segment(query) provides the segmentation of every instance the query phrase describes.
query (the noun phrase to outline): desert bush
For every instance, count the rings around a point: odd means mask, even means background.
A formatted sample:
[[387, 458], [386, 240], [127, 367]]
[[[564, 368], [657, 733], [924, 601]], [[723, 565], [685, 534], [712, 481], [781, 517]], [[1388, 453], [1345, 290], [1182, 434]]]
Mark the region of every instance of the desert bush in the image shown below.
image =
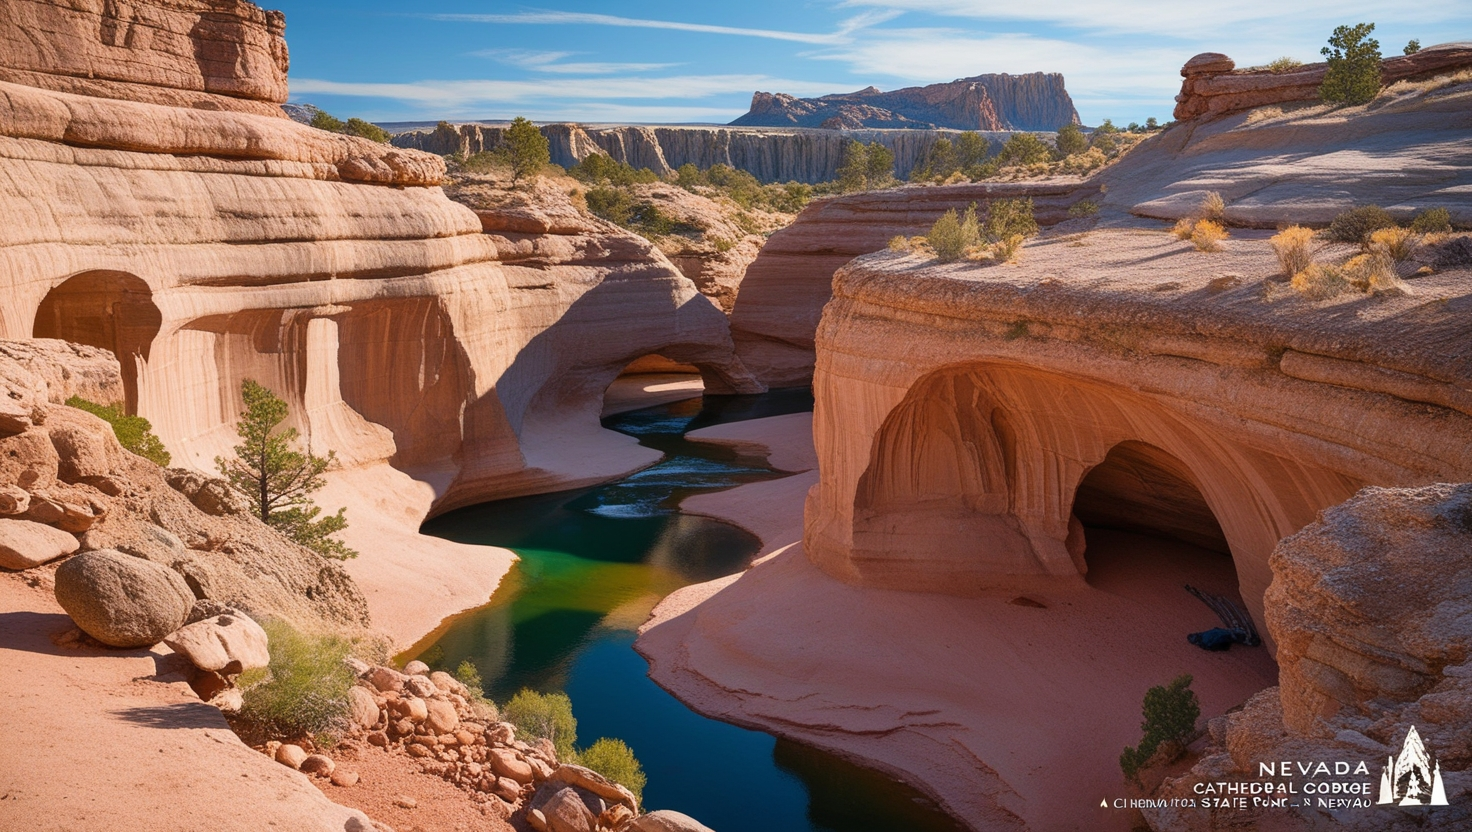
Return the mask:
[[1056, 144], [1057, 150], [1065, 156], [1071, 156], [1083, 152], [1088, 149], [1088, 140], [1077, 125], [1069, 124], [1059, 129], [1057, 133]]
[[390, 143], [391, 135], [383, 128], [359, 118], [349, 118], [344, 124], [340, 131], [346, 134], [357, 136], [381, 143]]
[[345, 124], [339, 119], [322, 110], [318, 110], [313, 113], [309, 126], [319, 129], [331, 132], [341, 132]]
[[1314, 234], [1311, 229], [1295, 225], [1278, 233], [1270, 241], [1285, 275], [1291, 277], [1307, 269], [1312, 264], [1312, 254], [1310, 247]]
[[990, 249], [995, 259], [1000, 262], [1011, 262], [1015, 260], [1025, 240], [1024, 236], [1020, 234], [1014, 234], [992, 243]]
[[1229, 236], [1225, 228], [1220, 224], [1212, 220], [1203, 219], [1195, 223], [1191, 233], [1190, 240], [1197, 250], [1204, 252], [1215, 252], [1221, 249], [1220, 242]]
[[1172, 236], [1181, 241], [1187, 241], [1191, 239], [1196, 221], [1191, 218], [1181, 218], [1176, 222], [1171, 231]]
[[286, 739], [334, 735], [345, 727], [349, 707], [348, 690], [354, 683], [354, 675], [344, 661], [350, 654], [350, 642], [338, 636], [303, 634], [281, 620], [268, 619], [260, 622], [268, 637], [270, 657], [268, 667], [263, 671], [250, 671], [241, 676], [244, 704], [239, 718], [269, 736]]
[[1413, 218], [1410, 228], [1413, 232], [1420, 234], [1426, 234], [1449, 233], [1452, 229], [1449, 210], [1441, 207], [1424, 210]]
[[1007, 239], [1015, 235], [1028, 236], [1036, 234], [1039, 229], [1034, 214], [1034, 205], [1031, 198], [1018, 198], [997, 200], [989, 204], [986, 221], [981, 230], [983, 235], [988, 242], [995, 242]]
[[1381, 76], [1381, 57], [1378, 41], [1367, 36], [1376, 28], [1372, 22], [1337, 27], [1329, 39], [1330, 45], [1321, 49], [1321, 54], [1326, 57], [1327, 68], [1319, 90], [1320, 98], [1325, 102], [1355, 105], [1367, 103], [1379, 92]]
[[577, 723], [572, 711], [570, 699], [563, 693], [544, 694], [528, 689], [522, 689], [502, 708], [503, 718], [517, 728], [518, 733], [552, 741], [560, 759], [570, 760], [575, 758], [576, 731]]
[[584, 196], [589, 210], [596, 216], [618, 225], [627, 225], [631, 220], [634, 209], [634, 200], [628, 192], [619, 188], [600, 186], [589, 189]]
[[1311, 264], [1306, 268], [1292, 276], [1291, 285], [1294, 290], [1312, 299], [1325, 299], [1334, 297], [1354, 289], [1340, 267], [1326, 264]]
[[1421, 45], [1418, 39], [1411, 39], [1403, 49], [1403, 55], [1411, 55], [1421, 51]]
[[500, 713], [494, 702], [485, 696], [483, 680], [476, 665], [467, 658], [457, 666], [453, 674], [456, 679], [466, 686], [468, 690], [470, 703], [478, 718], [486, 722], [500, 722]]
[[1395, 227], [1396, 223], [1389, 213], [1377, 206], [1369, 205], [1354, 208], [1339, 214], [1331, 222], [1326, 234], [1330, 239], [1341, 242], [1365, 245], [1373, 232], [1385, 228]]
[[1394, 261], [1388, 251], [1383, 248], [1375, 247], [1348, 260], [1341, 268], [1341, 275], [1346, 282], [1360, 291], [1377, 292], [1400, 288], [1404, 286], [1394, 272]]
[[1068, 216], [1075, 218], [1093, 216], [1099, 211], [1100, 207], [1098, 203], [1092, 200], [1085, 199], [1078, 202], [1068, 208]]
[[1274, 60], [1267, 64], [1266, 68], [1271, 71], [1277, 73], [1292, 71], [1302, 66], [1302, 62], [1292, 57], [1285, 56]]
[[1162, 744], [1173, 743], [1183, 746], [1195, 731], [1195, 724], [1200, 715], [1199, 701], [1191, 689], [1192, 675], [1182, 674], [1167, 685], [1151, 687], [1145, 694], [1142, 707], [1142, 739], [1138, 746], [1125, 748], [1120, 758], [1121, 769], [1129, 779], [1138, 782], [1138, 771], [1157, 751]]
[[977, 244], [979, 240], [975, 223], [974, 206], [967, 211], [971, 218], [969, 226], [954, 209], [949, 210], [933, 224], [926, 238], [937, 258], [942, 262], [951, 262], [959, 259], [965, 254], [967, 249]]
[[578, 763], [629, 789], [642, 801], [642, 792], [647, 780], [641, 765], [628, 745], [619, 739], [600, 738], [593, 745], [577, 754]]
[[126, 414], [119, 404], [103, 405], [75, 396], [66, 399], [65, 405], [86, 411], [108, 422], [123, 448], [160, 466], [168, 466], [171, 461], [171, 456], [161, 441], [151, 430], [151, 423], [143, 417]]
[[903, 235], [895, 235], [887, 243], [888, 250], [895, 251], [909, 251], [911, 247], [910, 239]]
[[1219, 192], [1211, 191], [1204, 195], [1198, 207], [1196, 217], [1209, 220], [1220, 223], [1224, 220], [1225, 202]]
[[1371, 233], [1369, 240], [1369, 248], [1373, 251], [1379, 250], [1384, 252], [1395, 262], [1403, 261], [1409, 258], [1416, 242], [1416, 235], [1412, 230], [1396, 227], [1379, 229]]
[[1054, 149], [1036, 135], [1018, 132], [1010, 136], [997, 155], [997, 161], [1000, 166], [1024, 165], [1054, 161]]
[[493, 151], [482, 151], [466, 157], [458, 162], [459, 167], [469, 172], [486, 174], [494, 172], [510, 170], [508, 164], [503, 157]]

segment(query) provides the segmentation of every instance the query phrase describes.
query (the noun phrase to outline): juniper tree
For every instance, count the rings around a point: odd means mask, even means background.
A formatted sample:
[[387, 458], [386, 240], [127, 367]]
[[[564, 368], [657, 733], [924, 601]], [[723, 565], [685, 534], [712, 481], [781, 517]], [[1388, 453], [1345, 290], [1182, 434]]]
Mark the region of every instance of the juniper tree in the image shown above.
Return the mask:
[[1321, 54], [1326, 57], [1327, 67], [1319, 92], [1322, 100], [1333, 103], [1360, 104], [1369, 102], [1379, 92], [1381, 76], [1381, 55], [1378, 41], [1368, 37], [1375, 27], [1374, 23], [1362, 23], [1352, 26], [1338, 26], [1329, 39], [1330, 46], [1321, 49]]
[[513, 170], [513, 183], [538, 174], [550, 161], [550, 146], [547, 138], [542, 135], [534, 123], [523, 117], [516, 117], [503, 136], [500, 149]]
[[216, 466], [230, 485], [247, 497], [255, 514], [262, 520], [298, 543], [326, 557], [341, 559], [355, 557], [358, 553], [331, 536], [346, 527], [345, 508], [319, 519], [322, 509], [316, 505], [310, 496], [325, 485], [324, 471], [336, 460], [332, 451], [325, 458], [293, 449], [299, 435], [295, 428], [276, 430], [289, 414], [288, 405], [268, 389], [249, 378], [242, 382], [241, 391], [246, 410], [235, 428], [242, 442], [233, 448], [234, 458], [216, 457]]

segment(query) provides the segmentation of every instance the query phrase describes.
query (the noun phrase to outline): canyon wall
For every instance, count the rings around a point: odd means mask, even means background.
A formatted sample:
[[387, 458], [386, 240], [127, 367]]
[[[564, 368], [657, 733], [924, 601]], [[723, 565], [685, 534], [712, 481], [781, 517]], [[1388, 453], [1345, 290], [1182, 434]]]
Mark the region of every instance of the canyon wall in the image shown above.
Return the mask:
[[770, 387], [806, 385], [813, 375], [814, 339], [824, 305], [830, 298], [833, 273], [854, 257], [884, 249], [891, 237], [924, 234], [946, 210], [964, 211], [971, 203], [1004, 198], [1031, 197], [1039, 223], [1050, 224], [1066, 219], [1068, 207], [1095, 191], [1072, 180], [1037, 184], [976, 184], [930, 187], [906, 187], [813, 201], [793, 224], [773, 234], [746, 271], [732, 315], [732, 329], [742, 363]]
[[436, 509], [620, 473], [650, 462], [655, 453], [597, 425], [602, 392], [627, 363], [653, 352], [702, 367], [716, 389], [759, 390], [734, 357], [725, 316], [659, 253], [640, 238], [561, 205], [542, 210], [472, 211], [442, 194], [443, 161], [432, 155], [311, 129], [281, 115], [286, 61], [279, 16], [247, 4], [187, 0], [104, 9], [103, 18], [65, 5], [2, 0], [0, 16], [18, 26], [5, 32], [34, 46], [0, 50], [0, 156], [5, 172], [0, 199], [12, 221], [0, 233], [0, 262], [8, 300], [0, 314], [0, 338], [48, 336], [110, 349], [121, 360], [128, 406], [150, 420], [179, 463], [206, 469], [234, 443], [241, 380], [254, 378], [289, 402], [291, 424], [320, 454], [332, 449], [347, 469], [387, 462], [433, 486]]
[[921, 87], [912, 87], [884, 92], [872, 86], [858, 92], [803, 99], [781, 93], [755, 92], [749, 112], [733, 121], [731, 125], [773, 127], [788, 126], [850, 129], [871, 128], [949, 128], [961, 130], [1027, 130], [1052, 131], [1080, 121], [1060, 74], [1036, 72], [1017, 75], [987, 74]]
[[1202, 503], [1230, 549], [1244, 601], [1261, 628], [1272, 547], [1366, 484], [1409, 486], [1472, 479], [1471, 357], [1460, 347], [1470, 333], [1461, 309], [1472, 300], [1466, 268], [1417, 279], [1411, 294], [1343, 300], [1331, 310], [1294, 293], [1274, 293], [1277, 267], [1265, 240], [1210, 259], [1165, 235], [1095, 231], [1085, 240], [1034, 244], [1020, 266], [936, 265], [915, 255], [881, 253], [856, 260], [839, 271], [817, 337], [815, 439], [822, 464], [820, 483], [808, 496], [804, 544], [809, 558], [830, 575], [862, 586], [966, 594], [1065, 586], [1082, 580], [1088, 568], [1075, 510], [1085, 499], [1084, 478], [1097, 467], [1116, 469], [1097, 485], [1147, 527], [1152, 516], [1170, 516], [1155, 532], [1202, 544], [1190, 509]]
[[[824, 182], [834, 180], [847, 141], [877, 142], [894, 151], [896, 176], [906, 179], [938, 138], [955, 136], [951, 130], [828, 130], [674, 126], [595, 126], [572, 124], [547, 124], [540, 129], [549, 140], [553, 163], [570, 167], [592, 153], [603, 152], [618, 161], [666, 175], [686, 163], [704, 169], [720, 163], [748, 172], [763, 182]], [[505, 126], [469, 123], [407, 130], [394, 136], [393, 145], [443, 155], [458, 153], [467, 155], [496, 148]], [[1005, 141], [1011, 132], [984, 132], [994, 146]]]

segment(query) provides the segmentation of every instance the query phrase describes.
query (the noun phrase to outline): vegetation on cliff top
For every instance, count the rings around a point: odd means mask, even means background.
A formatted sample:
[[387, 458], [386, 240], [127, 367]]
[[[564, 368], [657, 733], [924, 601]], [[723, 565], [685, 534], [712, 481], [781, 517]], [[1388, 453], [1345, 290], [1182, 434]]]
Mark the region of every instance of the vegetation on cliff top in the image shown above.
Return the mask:
[[325, 486], [324, 472], [335, 460], [335, 451], [324, 458], [292, 449], [299, 435], [295, 428], [276, 429], [289, 415], [288, 405], [268, 389], [252, 380], [242, 381], [241, 391], [246, 410], [235, 428], [242, 442], [233, 447], [233, 458], [216, 457], [216, 466], [231, 486], [246, 496], [258, 517], [296, 542], [326, 557], [340, 559], [356, 558], [357, 552], [331, 536], [346, 527], [345, 508], [319, 519], [322, 509], [315, 504], [310, 495]]
[[1329, 39], [1329, 45], [1321, 49], [1321, 54], [1326, 57], [1327, 69], [1319, 90], [1320, 98], [1326, 102], [1351, 105], [1367, 103], [1379, 93], [1381, 78], [1381, 55], [1378, 41], [1369, 36], [1376, 26], [1372, 22], [1337, 27]]
[[389, 133], [376, 125], [358, 118], [350, 118], [345, 121], [340, 120], [326, 112], [319, 109], [312, 114], [310, 125], [315, 128], [331, 132], [357, 136], [381, 143], [388, 143], [391, 138]]
[[257, 732], [270, 737], [294, 738], [309, 737], [329, 745], [330, 738], [345, 728], [349, 705], [348, 692], [355, 678], [345, 661], [351, 653], [351, 645], [346, 639], [331, 635], [307, 635], [279, 620], [266, 619], [260, 622], [267, 635], [270, 647], [268, 668], [244, 672], [239, 680], [244, 702], [239, 719], [248, 734]]
[[126, 414], [118, 404], [103, 405], [72, 395], [64, 404], [89, 412], [109, 423], [123, 448], [162, 467], [169, 466], [172, 457], [161, 441], [152, 431], [151, 422], [140, 416]]
[[965, 258], [973, 260], [990, 259], [1001, 263], [1014, 260], [1026, 238], [1035, 235], [1039, 229], [1035, 219], [1033, 201], [1027, 198], [994, 200], [985, 205], [985, 220], [979, 219], [977, 203], [972, 203], [962, 215], [952, 208], [936, 220], [926, 236], [913, 238], [896, 237], [890, 241], [889, 249], [928, 252], [941, 262], [951, 262]]

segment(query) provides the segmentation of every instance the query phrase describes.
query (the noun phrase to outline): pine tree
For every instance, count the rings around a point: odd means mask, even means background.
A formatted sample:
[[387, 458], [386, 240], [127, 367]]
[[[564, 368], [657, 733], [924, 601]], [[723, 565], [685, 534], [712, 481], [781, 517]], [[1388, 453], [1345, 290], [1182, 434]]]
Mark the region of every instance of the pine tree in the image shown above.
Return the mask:
[[1381, 78], [1381, 55], [1378, 41], [1368, 37], [1375, 27], [1374, 23], [1363, 23], [1352, 26], [1338, 26], [1329, 39], [1330, 46], [1321, 49], [1321, 54], [1326, 57], [1327, 67], [1319, 92], [1321, 99], [1327, 102], [1355, 105], [1370, 102], [1379, 91]]
[[235, 429], [242, 441], [233, 448], [234, 458], [216, 457], [216, 466], [231, 486], [245, 495], [259, 518], [300, 544], [326, 557], [341, 559], [356, 557], [357, 552], [330, 536], [346, 527], [345, 508], [318, 520], [322, 511], [309, 496], [325, 485], [324, 473], [336, 458], [332, 451], [325, 458], [292, 449], [299, 435], [294, 428], [275, 430], [289, 415], [288, 405], [268, 389], [252, 380], [242, 381], [241, 393], [247, 409]]
[[869, 169], [869, 148], [861, 142], [851, 140], [845, 143], [840, 164], [836, 172], [841, 190], [846, 193], [864, 190], [868, 181]]
[[525, 178], [534, 176], [550, 163], [550, 146], [547, 138], [542, 135], [534, 123], [523, 117], [516, 117], [503, 136], [501, 148], [512, 168], [514, 184]]
[[870, 189], [875, 189], [883, 187], [888, 184], [893, 177], [894, 161], [894, 154], [890, 149], [877, 142], [872, 142], [867, 146], [866, 175], [866, 186]]

